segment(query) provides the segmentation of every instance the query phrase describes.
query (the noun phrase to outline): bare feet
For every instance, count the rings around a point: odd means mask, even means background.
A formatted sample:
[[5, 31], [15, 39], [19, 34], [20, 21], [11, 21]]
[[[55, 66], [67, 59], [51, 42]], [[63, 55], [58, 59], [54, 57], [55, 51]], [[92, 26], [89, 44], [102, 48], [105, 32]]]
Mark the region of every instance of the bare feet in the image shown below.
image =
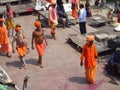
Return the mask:
[[11, 58], [12, 57], [10, 53], [7, 53], [6, 56]]
[[22, 65], [24, 69], [27, 69], [26, 65]]
[[27, 69], [27, 67], [25, 66], [22, 68]]
[[43, 68], [43, 66], [44, 65], [40, 64], [40, 68]]
[[58, 40], [57, 39], [54, 35], [54, 40]]
[[93, 82], [89, 82], [89, 85], [95, 85], [95, 83]]

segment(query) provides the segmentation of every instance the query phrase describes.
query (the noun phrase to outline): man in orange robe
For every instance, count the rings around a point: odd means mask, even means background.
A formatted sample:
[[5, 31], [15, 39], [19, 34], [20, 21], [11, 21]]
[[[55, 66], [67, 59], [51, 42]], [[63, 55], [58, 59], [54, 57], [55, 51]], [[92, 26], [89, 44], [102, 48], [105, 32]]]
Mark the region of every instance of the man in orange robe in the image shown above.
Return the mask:
[[25, 69], [27, 68], [26, 65], [25, 60], [23, 58], [27, 53], [27, 42], [23, 32], [21, 30], [21, 26], [17, 24], [15, 28], [16, 34], [13, 38], [12, 46], [13, 48], [13, 53], [15, 53], [14, 44], [16, 41], [16, 47], [18, 54], [19, 59], [20, 57], [20, 61], [22, 65]]
[[8, 37], [8, 33], [6, 29], [6, 27], [3, 22], [3, 20], [4, 19], [0, 18], [0, 52], [6, 53], [8, 57], [11, 57], [12, 48]]
[[80, 59], [81, 60], [80, 65], [83, 66], [83, 60], [85, 60], [85, 72], [86, 78], [90, 84], [94, 84], [95, 80], [96, 73], [97, 63], [96, 59], [98, 56], [98, 55], [95, 44], [93, 43], [94, 41], [94, 37], [95, 36], [92, 35], [88, 36], [86, 41], [88, 42], [83, 46], [82, 53]]
[[45, 49], [45, 47], [44, 40], [47, 46], [47, 43], [46, 38], [45, 38], [43, 29], [41, 27], [41, 22], [39, 21], [37, 21], [34, 23], [36, 28], [33, 32], [32, 35], [32, 49], [34, 49], [34, 43], [35, 41], [35, 45], [38, 52], [39, 58], [38, 62], [40, 63], [40, 67], [43, 68], [42, 57], [44, 53]]

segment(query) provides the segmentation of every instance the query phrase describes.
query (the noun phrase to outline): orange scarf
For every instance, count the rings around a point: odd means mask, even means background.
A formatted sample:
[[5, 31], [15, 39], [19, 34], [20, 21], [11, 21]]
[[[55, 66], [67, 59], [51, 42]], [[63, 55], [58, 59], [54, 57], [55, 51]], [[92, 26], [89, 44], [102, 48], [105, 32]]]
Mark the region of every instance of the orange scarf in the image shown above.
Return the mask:
[[82, 51], [81, 60], [84, 60], [85, 57], [85, 66], [87, 67], [91, 67], [96, 66], [96, 61], [95, 57], [98, 57], [98, 54], [96, 50], [95, 44], [94, 44], [90, 47], [89, 48], [87, 43], [86, 43], [83, 48]]

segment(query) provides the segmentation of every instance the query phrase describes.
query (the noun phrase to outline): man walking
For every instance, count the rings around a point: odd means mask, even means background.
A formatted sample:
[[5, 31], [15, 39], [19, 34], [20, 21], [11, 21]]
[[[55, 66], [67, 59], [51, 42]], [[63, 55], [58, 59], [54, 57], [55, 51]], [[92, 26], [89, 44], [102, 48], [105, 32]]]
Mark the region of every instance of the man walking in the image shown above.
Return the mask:
[[81, 34], [85, 34], [86, 32], [86, 9], [84, 8], [84, 4], [80, 4], [79, 17], [79, 25]]
[[8, 31], [8, 35], [9, 37], [13, 37], [14, 31], [14, 23], [13, 18], [14, 14], [13, 16], [13, 11], [11, 7], [10, 8], [10, 4], [6, 4], [6, 9], [4, 17], [5, 17], [6, 26]]
[[98, 56], [98, 55], [95, 44], [94, 43], [94, 37], [95, 36], [92, 35], [88, 36], [86, 40], [88, 42], [83, 46], [82, 53], [80, 59], [81, 60], [80, 65], [83, 66], [83, 59], [85, 62], [85, 74], [86, 78], [90, 84], [94, 84], [95, 82], [96, 71], [97, 65], [96, 59]]
[[34, 23], [36, 28], [33, 32], [32, 35], [32, 49], [34, 49], [34, 43], [35, 41], [35, 45], [38, 52], [39, 58], [38, 62], [40, 63], [40, 67], [43, 68], [42, 57], [44, 53], [45, 49], [45, 47], [44, 40], [47, 46], [47, 43], [46, 38], [45, 38], [43, 29], [41, 27], [41, 22], [39, 21], [37, 21]]
[[27, 66], [26, 68], [26, 61], [25, 63], [24, 57], [26, 56], [27, 52], [27, 41], [25, 37], [23, 31], [22, 33], [21, 25], [17, 24], [15, 28], [16, 33], [14, 37], [13, 38], [12, 44], [13, 52], [14, 53], [15, 53], [14, 44], [16, 41], [16, 47], [18, 54], [18, 56], [22, 65], [26, 70]]
[[50, 7], [49, 5], [49, 10], [48, 23], [50, 26], [51, 30], [51, 34], [54, 38], [55, 41], [56, 39], [56, 35], [55, 37], [56, 31], [56, 27], [58, 24], [58, 13], [55, 7], [56, 7], [56, 0], [52, 0], [51, 3]]

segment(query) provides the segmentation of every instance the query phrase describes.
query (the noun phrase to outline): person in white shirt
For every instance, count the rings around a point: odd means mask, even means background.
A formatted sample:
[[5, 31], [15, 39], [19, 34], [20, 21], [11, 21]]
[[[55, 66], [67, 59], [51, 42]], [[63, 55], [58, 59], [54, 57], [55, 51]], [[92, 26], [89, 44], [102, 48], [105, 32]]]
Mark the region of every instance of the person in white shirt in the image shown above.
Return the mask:
[[45, 6], [42, 6], [42, 1], [40, 0], [35, 0], [35, 10], [46, 10]]
[[85, 34], [86, 32], [86, 9], [84, 8], [84, 4], [80, 4], [79, 9], [80, 7], [79, 13], [79, 17], [78, 15], [79, 21], [79, 25], [81, 34]]

